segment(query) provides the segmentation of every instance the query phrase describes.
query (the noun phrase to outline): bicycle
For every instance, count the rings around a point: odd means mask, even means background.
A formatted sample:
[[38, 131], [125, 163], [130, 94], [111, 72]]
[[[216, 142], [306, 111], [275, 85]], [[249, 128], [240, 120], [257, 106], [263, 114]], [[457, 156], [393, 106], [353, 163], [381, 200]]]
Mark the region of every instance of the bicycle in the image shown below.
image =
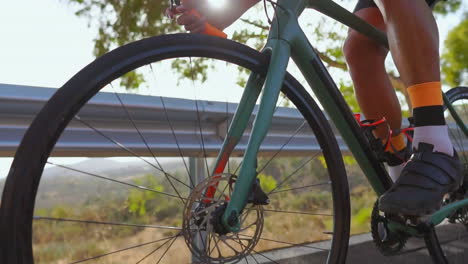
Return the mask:
[[[376, 40], [383, 45], [388, 45], [384, 34], [330, 0], [280, 0], [275, 4], [275, 16], [265, 48], [260, 52], [238, 43], [217, 37], [202, 35], [179, 34], [151, 37], [118, 48], [94, 61], [78, 73], [56, 92], [31, 124], [18, 149], [5, 186], [0, 213], [2, 235], [0, 257], [3, 263], [33, 263], [33, 222], [47, 220], [54, 221], [58, 218], [36, 216], [34, 210], [36, 195], [45, 165], [50, 164], [91, 176], [92, 173], [47, 161], [54, 155], [53, 148], [71, 121], [80, 123], [82, 127], [106, 137], [129, 155], [154, 157], [151, 167], [160, 172], [169, 191], [146, 188], [132, 184], [133, 188], [151, 191], [168, 199], [174, 199], [184, 206], [176, 212], [182, 213], [182, 223], [178, 226], [133, 225], [142, 228], [153, 228], [171, 232], [169, 236], [145, 244], [163, 243], [139, 260], [142, 261], [158, 250], [160, 262], [178, 239], [184, 237], [186, 245], [197, 260], [204, 263], [257, 262], [259, 257], [275, 263], [266, 253], [255, 250], [260, 243], [268, 242], [307, 247], [311, 246], [261, 237], [268, 223], [264, 219], [268, 213], [293, 213], [293, 210], [268, 209], [268, 205], [285, 205], [282, 200], [272, 201], [274, 194], [291, 191], [290, 197], [305, 195], [298, 190], [319, 187], [310, 199], [322, 201], [333, 209], [295, 212], [328, 219], [309, 221], [322, 246], [313, 247], [323, 253], [323, 263], [345, 263], [350, 229], [350, 205], [348, 183], [341, 153], [331, 128], [320, 107], [304, 88], [286, 69], [290, 57], [295, 61], [321, 105], [340, 132], [376, 194], [381, 195], [393, 184], [382, 163], [378, 158], [322, 62], [298, 24], [297, 17], [307, 8], [312, 8]], [[208, 157], [216, 157], [208, 178], [196, 185], [187, 170], [188, 177], [183, 179], [163, 168], [158, 160], [158, 148], [150, 148], [151, 142], [145, 131], [140, 129], [122, 100], [116, 92], [124, 114], [146, 146], [144, 150], [134, 150], [121, 144], [98, 129], [99, 122], [92, 123], [81, 115], [84, 105], [103, 88], [110, 86], [126, 73], [146, 65], [156, 78], [153, 64], [176, 58], [189, 58], [189, 83], [195, 86], [192, 57], [214, 59], [251, 72], [235, 115], [229, 111], [230, 103], [226, 101], [226, 118], [229, 129], [225, 130], [221, 149], [214, 149], [200, 125], [204, 112], [200, 110], [204, 101], [195, 96], [194, 105], [196, 130], [199, 135], [200, 146], [192, 147], [191, 151], [203, 154], [205, 166], [209, 170]], [[291, 136], [285, 140], [280, 150], [296, 137], [315, 138], [322, 149], [308, 160], [319, 158], [322, 172], [312, 175], [320, 182], [308, 185], [280, 187], [295, 174], [283, 177], [282, 181], [267, 192], [256, 178], [266, 166], [257, 170], [262, 159], [259, 153], [269, 153], [270, 158], [263, 162], [268, 165], [280, 152], [261, 148], [270, 125], [275, 116], [281, 90], [306, 121], [291, 130]], [[382, 215], [374, 209], [372, 223], [374, 238], [384, 254], [398, 254], [409, 237], [423, 237], [434, 263], [448, 263], [446, 256], [449, 252], [439, 242], [435, 227], [442, 223], [459, 223], [468, 227], [466, 186], [462, 186], [458, 191], [447, 197], [445, 206], [427, 218], [413, 219]], [[455, 136], [456, 148], [463, 161], [468, 164], [462, 140], [468, 133], [459, 111], [465, 104], [459, 100], [468, 99], [468, 87], [457, 87], [444, 94], [445, 104], [460, 130]], [[171, 137], [167, 139], [179, 152], [182, 161], [186, 167], [184, 152], [179, 148], [185, 138], [174, 127], [177, 120], [172, 122], [161, 95], [158, 100], [163, 108], [161, 120], [167, 119], [165, 126], [170, 128]], [[127, 225], [123, 223], [91, 221], [87, 224]], [[85, 261], [111, 254], [107, 253], [88, 257], [72, 263]], [[256, 108], [256, 102], [262, 92], [260, 105]], [[61, 219], [70, 222], [81, 222], [75, 219]], [[244, 150], [235, 147], [240, 145], [247, 145]], [[233, 171], [234, 163], [240, 171]], [[241, 157], [241, 161], [231, 157]], [[300, 155], [308, 156], [306, 151]]]

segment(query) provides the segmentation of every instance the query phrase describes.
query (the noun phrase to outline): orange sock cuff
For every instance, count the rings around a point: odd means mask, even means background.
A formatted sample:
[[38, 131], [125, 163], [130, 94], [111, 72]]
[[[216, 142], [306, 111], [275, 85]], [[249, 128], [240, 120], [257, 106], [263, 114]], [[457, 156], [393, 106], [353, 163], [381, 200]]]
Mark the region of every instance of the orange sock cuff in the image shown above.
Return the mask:
[[428, 106], [432, 106], [443, 105], [443, 101], [441, 87], [441, 82], [427, 82], [429, 83], [424, 83], [411, 86], [407, 89], [413, 108], [423, 107]]
[[391, 137], [389, 146], [384, 150], [387, 151], [388, 151], [392, 153], [397, 152], [403, 150], [406, 146], [404, 133], [400, 133], [399, 135], [392, 137]]

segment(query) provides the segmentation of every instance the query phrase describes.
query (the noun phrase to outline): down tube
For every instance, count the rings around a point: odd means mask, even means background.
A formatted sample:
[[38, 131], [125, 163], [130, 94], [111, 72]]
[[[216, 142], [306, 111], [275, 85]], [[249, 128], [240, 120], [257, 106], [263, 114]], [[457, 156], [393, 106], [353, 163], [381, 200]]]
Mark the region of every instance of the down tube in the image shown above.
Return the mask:
[[339, 131], [368, 179], [374, 190], [379, 196], [385, 192], [392, 184], [391, 180], [382, 164], [376, 158], [369, 146], [343, 97], [328, 72], [302, 31], [296, 38], [293, 44], [292, 57], [304, 76], [322, 105]]

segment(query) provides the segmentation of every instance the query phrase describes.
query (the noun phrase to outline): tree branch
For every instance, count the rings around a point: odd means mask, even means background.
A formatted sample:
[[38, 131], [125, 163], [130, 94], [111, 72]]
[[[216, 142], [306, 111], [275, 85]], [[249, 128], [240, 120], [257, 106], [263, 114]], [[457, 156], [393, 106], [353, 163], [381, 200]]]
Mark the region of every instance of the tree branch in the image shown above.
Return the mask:
[[322, 61], [326, 62], [329, 66], [341, 69], [345, 71], [349, 70], [346, 64], [346, 63], [341, 62], [334, 60], [324, 53], [321, 52], [316, 49], [315, 48], [315, 52], [318, 54]]
[[269, 27], [261, 24], [254, 21], [249, 20], [247, 19], [241, 18], [240, 20], [245, 23], [250, 24], [248, 25], [252, 25], [259, 28], [263, 30], [269, 30]]

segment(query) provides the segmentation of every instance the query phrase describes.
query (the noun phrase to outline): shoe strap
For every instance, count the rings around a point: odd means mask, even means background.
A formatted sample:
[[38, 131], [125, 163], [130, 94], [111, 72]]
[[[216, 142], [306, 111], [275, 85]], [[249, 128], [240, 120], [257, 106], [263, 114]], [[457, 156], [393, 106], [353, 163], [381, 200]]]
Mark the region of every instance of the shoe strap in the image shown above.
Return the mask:
[[[450, 156], [440, 152], [424, 151], [418, 150], [411, 156], [410, 160], [407, 165], [407, 170], [409, 170], [417, 173], [422, 170], [428, 170], [423, 174], [441, 184], [448, 184], [447, 180], [456, 181], [458, 176], [461, 171], [460, 165], [456, 158]], [[444, 172], [441, 174], [436, 171]], [[418, 146], [421, 147], [422, 143]], [[423, 169], [423, 167], [427, 169]]]

